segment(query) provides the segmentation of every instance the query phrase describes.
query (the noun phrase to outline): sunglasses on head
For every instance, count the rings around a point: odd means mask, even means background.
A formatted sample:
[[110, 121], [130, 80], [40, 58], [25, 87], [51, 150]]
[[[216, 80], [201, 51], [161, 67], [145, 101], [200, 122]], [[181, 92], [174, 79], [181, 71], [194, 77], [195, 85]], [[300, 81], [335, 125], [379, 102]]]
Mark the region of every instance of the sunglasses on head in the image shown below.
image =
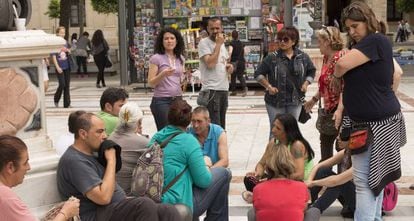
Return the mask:
[[322, 29], [327, 33], [328, 37], [328, 39], [331, 39], [331, 34], [327, 26], [323, 25], [322, 24]]
[[282, 37], [284, 38], [277, 38], [277, 41], [280, 42], [286, 43], [290, 41], [290, 38], [286, 37]]

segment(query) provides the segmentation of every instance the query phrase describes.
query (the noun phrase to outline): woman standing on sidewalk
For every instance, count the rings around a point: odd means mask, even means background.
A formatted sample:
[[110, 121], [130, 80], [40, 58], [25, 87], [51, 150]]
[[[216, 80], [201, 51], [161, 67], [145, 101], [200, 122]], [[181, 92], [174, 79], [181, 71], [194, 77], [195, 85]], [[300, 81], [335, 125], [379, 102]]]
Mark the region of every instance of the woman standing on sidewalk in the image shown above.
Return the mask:
[[104, 37], [102, 30], [99, 29], [94, 32], [92, 39], [92, 52], [94, 59], [96, 65], [98, 69], [98, 73], [97, 77], [96, 86], [97, 88], [101, 88], [100, 82], [101, 83], [102, 81], [102, 87], [106, 87], [104, 76], [104, 71], [107, 61], [108, 63], [108, 57], [107, 59], [109, 48], [108, 44]]
[[256, 79], [262, 86], [266, 88], [266, 93], [264, 98], [269, 118], [270, 131], [271, 131], [276, 114], [290, 113], [296, 119], [298, 119], [300, 114], [303, 100], [308, 87], [314, 79], [316, 69], [309, 56], [298, 48], [299, 38], [299, 32], [295, 27], [291, 26], [282, 28], [277, 34], [277, 39], [280, 44], [280, 50], [268, 55], [258, 67], [254, 75]]
[[[317, 116], [321, 123], [327, 125], [321, 125], [317, 127], [320, 133], [320, 139], [321, 161], [323, 161], [333, 156], [333, 145], [339, 131], [335, 128], [335, 124], [339, 125], [342, 118], [342, 112], [343, 108], [340, 95], [341, 92], [331, 88], [330, 83], [332, 80], [332, 75], [335, 70], [335, 65], [339, 58], [343, 56], [347, 52], [343, 48], [344, 44], [338, 28], [331, 26], [325, 27], [324, 25], [317, 33], [317, 37], [321, 54], [323, 54], [323, 63], [319, 79], [318, 90], [316, 94], [310, 100], [305, 103], [305, 108], [308, 113], [319, 100], [319, 106], [323, 102], [323, 113], [317, 113], [321, 115], [324, 114], [331, 118], [324, 121], [322, 121], [322, 116]], [[334, 115], [335, 120], [331, 119]]]
[[363, 126], [372, 132], [372, 142], [366, 143], [367, 151], [352, 156], [353, 179], [356, 187], [356, 203], [355, 220], [381, 220], [381, 214], [383, 190], [387, 184], [400, 178], [401, 174], [400, 149], [406, 142], [406, 130], [400, 104], [392, 88], [394, 71], [392, 47], [390, 42], [382, 33], [377, 33], [380, 27], [373, 11], [367, 4], [361, 1], [355, 1], [345, 8], [342, 14], [342, 21], [348, 33], [350, 51], [336, 63], [333, 83], [340, 89], [340, 81], [344, 80], [343, 100], [344, 108], [351, 121], [351, 125]]
[[[63, 100], [63, 107], [66, 108], [70, 107], [71, 100], [70, 99], [70, 73], [69, 50], [69, 44], [66, 42], [64, 46], [62, 47], [58, 53], [52, 54], [52, 60], [55, 67], [56, 73], [58, 80], [58, 87], [54, 95], [54, 101], [55, 107], [57, 107], [63, 91], [64, 102]], [[56, 30], [56, 35], [60, 37], [64, 38], [65, 34], [65, 27], [58, 27]]]
[[158, 131], [160, 130], [168, 124], [168, 113], [171, 103], [176, 99], [182, 99], [181, 81], [184, 76], [184, 59], [183, 55], [185, 48], [183, 37], [181, 36], [180, 32], [172, 28], [164, 28], [159, 34], [155, 43], [154, 55], [150, 58], [150, 62], [148, 76], [148, 82], [151, 87], [154, 87], [154, 94], [150, 106]]

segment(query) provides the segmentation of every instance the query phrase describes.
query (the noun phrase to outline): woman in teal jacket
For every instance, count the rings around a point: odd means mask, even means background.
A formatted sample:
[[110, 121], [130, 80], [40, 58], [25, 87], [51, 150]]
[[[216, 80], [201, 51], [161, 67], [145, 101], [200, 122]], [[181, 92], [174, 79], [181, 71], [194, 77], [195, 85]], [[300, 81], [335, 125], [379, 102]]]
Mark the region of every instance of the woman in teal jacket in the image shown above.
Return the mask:
[[162, 202], [172, 204], [183, 204], [189, 207], [193, 212], [194, 219], [207, 211], [207, 220], [228, 220], [228, 202], [229, 180], [232, 178], [230, 172], [224, 168], [210, 168], [206, 166], [201, 149], [200, 145], [193, 135], [185, 133], [187, 127], [191, 121], [191, 107], [185, 100], [177, 99], [171, 104], [168, 116], [169, 125], [165, 127], [154, 135], [149, 144], [150, 145], [155, 141], [160, 143], [172, 135], [178, 132], [183, 132], [175, 137], [163, 148], [164, 154], [163, 160], [164, 166], [164, 187], [167, 185], [184, 170], [186, 170], [173, 186], [162, 196]]

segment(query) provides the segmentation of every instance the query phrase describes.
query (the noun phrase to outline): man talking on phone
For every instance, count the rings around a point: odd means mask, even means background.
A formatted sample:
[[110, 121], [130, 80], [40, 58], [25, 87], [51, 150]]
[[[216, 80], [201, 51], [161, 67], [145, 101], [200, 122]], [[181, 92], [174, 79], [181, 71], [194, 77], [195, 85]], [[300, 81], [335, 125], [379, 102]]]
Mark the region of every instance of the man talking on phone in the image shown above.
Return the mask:
[[207, 106], [212, 123], [220, 125], [224, 130], [225, 128], [226, 113], [228, 106], [229, 76], [233, 71], [233, 65], [227, 62], [229, 55], [224, 45], [225, 39], [223, 32], [222, 23], [219, 17], [209, 18], [207, 28], [209, 36], [208, 38], [204, 38], [199, 42], [198, 49], [200, 60], [201, 81], [202, 85], [201, 91], [208, 91], [208, 98], [206, 108]]

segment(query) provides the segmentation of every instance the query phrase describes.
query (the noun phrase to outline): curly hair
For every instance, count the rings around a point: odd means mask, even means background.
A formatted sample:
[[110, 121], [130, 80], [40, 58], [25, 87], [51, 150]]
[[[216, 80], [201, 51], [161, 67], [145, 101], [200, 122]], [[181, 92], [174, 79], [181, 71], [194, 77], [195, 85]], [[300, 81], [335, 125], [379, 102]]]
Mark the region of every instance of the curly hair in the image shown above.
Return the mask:
[[168, 27], [161, 30], [157, 37], [154, 48], [154, 52], [160, 54], [165, 54], [165, 49], [163, 43], [164, 35], [167, 33], [173, 34], [175, 36], [176, 40], [176, 45], [174, 49], [173, 50], [174, 55], [178, 58], [179, 58], [181, 63], [183, 64], [183, 62], [184, 62], [182, 58], [184, 55], [185, 47], [184, 40], [180, 32], [174, 28]]
[[[368, 34], [377, 32], [379, 27], [379, 24], [374, 12], [373, 11], [365, 2], [360, 1], [356, 1], [354, 2], [353, 2], [342, 11], [341, 20], [341, 21], [344, 27], [345, 25], [345, 21], [349, 19], [354, 21], [367, 23], [366, 24], [367, 26], [367, 30]], [[350, 37], [349, 32], [348, 35], [348, 47], [350, 47], [356, 43], [356, 41]]]
[[128, 93], [125, 89], [121, 88], [108, 87], [102, 94], [100, 100], [100, 106], [102, 111], [106, 110], [105, 109], [105, 104], [108, 103], [112, 106], [118, 101], [123, 101], [129, 98], [129, 94]]
[[328, 40], [330, 42], [330, 46], [333, 50], [338, 51], [342, 49], [343, 49], [344, 45], [343, 39], [341, 37], [339, 29], [333, 26], [323, 26], [322, 29], [318, 30], [316, 33], [317, 36], [324, 40]]
[[295, 49], [298, 45], [300, 39], [299, 35], [299, 31], [293, 26], [286, 26], [288, 27], [283, 27], [277, 34], [277, 39], [281, 39], [285, 37], [287, 37], [293, 41], [294, 41], [293, 49], [294, 47]]

